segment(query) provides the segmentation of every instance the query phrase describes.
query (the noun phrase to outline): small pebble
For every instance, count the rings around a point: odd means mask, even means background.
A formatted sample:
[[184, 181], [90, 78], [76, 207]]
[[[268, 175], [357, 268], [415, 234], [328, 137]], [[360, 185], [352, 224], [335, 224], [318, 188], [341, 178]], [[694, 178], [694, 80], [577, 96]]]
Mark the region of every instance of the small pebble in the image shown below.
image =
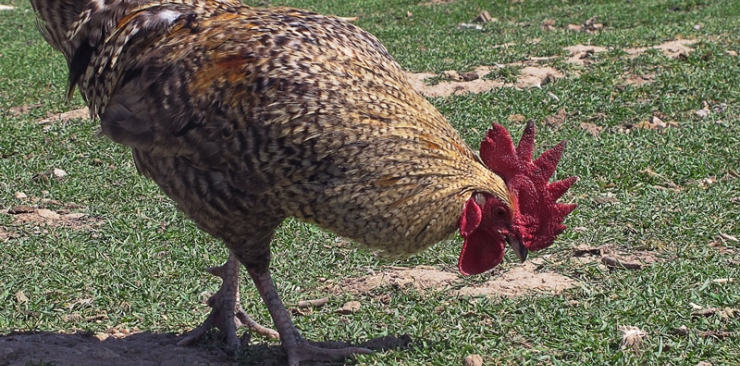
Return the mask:
[[53, 170], [53, 176], [56, 178], [62, 178], [66, 176], [67, 175], [66, 171], [56, 168], [54, 169]]
[[688, 328], [684, 325], [681, 326], [675, 329], [676, 334], [680, 336], [687, 336], [689, 332], [688, 333]]
[[336, 313], [345, 315], [354, 313], [360, 310], [361, 306], [361, 303], [357, 301], [351, 301], [346, 303], [343, 307], [335, 311]]
[[481, 356], [476, 354], [477, 355], [470, 355], [465, 357], [463, 365], [466, 366], [482, 366], [483, 364], [483, 360]]

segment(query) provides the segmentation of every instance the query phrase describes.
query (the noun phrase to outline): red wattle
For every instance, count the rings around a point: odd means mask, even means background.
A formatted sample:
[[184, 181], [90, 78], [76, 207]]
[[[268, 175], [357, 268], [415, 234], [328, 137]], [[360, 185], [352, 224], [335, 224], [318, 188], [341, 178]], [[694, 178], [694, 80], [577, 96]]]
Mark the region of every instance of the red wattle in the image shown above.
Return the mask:
[[458, 269], [464, 275], [474, 275], [482, 273], [492, 269], [500, 263], [504, 256], [505, 242], [503, 237], [496, 241], [498, 235], [491, 235], [483, 230], [477, 230], [465, 239], [458, 263]]

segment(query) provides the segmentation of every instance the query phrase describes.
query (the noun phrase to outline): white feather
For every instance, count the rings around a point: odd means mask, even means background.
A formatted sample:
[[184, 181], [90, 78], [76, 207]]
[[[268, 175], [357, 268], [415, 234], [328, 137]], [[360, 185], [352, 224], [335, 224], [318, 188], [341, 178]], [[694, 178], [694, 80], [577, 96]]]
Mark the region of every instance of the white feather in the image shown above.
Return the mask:
[[181, 16], [182, 13], [176, 11], [170, 10], [164, 10], [157, 13], [157, 17], [161, 20], [162, 20], [168, 23], [168, 25], [173, 23], [177, 18]]

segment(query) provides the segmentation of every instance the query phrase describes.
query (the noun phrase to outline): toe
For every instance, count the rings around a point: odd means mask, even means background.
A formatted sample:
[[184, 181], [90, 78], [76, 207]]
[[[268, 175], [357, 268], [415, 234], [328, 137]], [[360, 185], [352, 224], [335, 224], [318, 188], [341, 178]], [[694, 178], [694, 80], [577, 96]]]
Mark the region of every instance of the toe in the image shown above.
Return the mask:
[[348, 347], [346, 343], [340, 342], [319, 342], [313, 343], [303, 340], [297, 346], [287, 351], [290, 365], [297, 365], [302, 361], [341, 361], [357, 354], [369, 354], [373, 352], [369, 349], [360, 347]]

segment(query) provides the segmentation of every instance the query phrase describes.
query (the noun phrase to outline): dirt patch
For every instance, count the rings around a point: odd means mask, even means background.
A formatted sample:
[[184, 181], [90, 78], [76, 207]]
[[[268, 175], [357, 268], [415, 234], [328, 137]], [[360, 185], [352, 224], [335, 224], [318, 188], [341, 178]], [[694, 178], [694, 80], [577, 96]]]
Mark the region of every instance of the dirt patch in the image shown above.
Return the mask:
[[13, 233], [4, 228], [5, 227], [0, 226], [0, 241], [5, 241], [11, 238], [14, 238], [16, 235]]
[[145, 332], [122, 335], [115, 333], [106, 337], [101, 335], [89, 336], [81, 333], [63, 334], [44, 332], [40, 333], [17, 333], [0, 337], [0, 364], [11, 366], [23, 366], [29, 364], [52, 363], [57, 366], [99, 366], [115, 365], [122, 366], [128, 365], [165, 366], [188, 365], [233, 365], [223, 352], [192, 347], [183, 347], [175, 345], [179, 338], [172, 334], [158, 334]]
[[579, 125], [581, 129], [582, 129], [588, 133], [595, 137], [599, 136], [602, 131], [603, 131], [603, 127], [592, 123], [585, 122], [581, 122]]
[[[667, 56], [671, 58], [677, 58], [681, 55], [687, 55], [694, 50], [689, 46], [698, 42], [698, 40], [683, 39], [666, 42], [662, 44], [650, 47], [632, 48], [623, 49], [629, 56], [630, 59], [638, 56], [651, 49], [656, 49], [661, 51]], [[590, 59], [595, 54], [609, 51], [604, 47], [579, 44], [563, 48], [569, 52], [569, 56], [566, 62], [579, 65], [587, 65], [591, 63]], [[635, 83], [640, 82], [635, 79]]]
[[680, 40], [669, 41], [662, 44], [650, 47], [630, 48], [623, 50], [630, 55], [630, 59], [636, 57], [650, 49], [655, 49], [660, 50], [667, 56], [671, 58], [678, 58], [682, 54], [687, 55], [693, 51], [693, 48], [687, 47], [699, 42], [698, 40], [684, 39]]
[[640, 86], [651, 83], [655, 81], [655, 74], [645, 74], [641, 75], [629, 74], [624, 77], [623, 83], [627, 85], [631, 85], [639, 87]]
[[[406, 73], [407, 77], [413, 88], [426, 97], [443, 97], [453, 95], [462, 95], [470, 93], [480, 93], [503, 87], [511, 87], [524, 88], [539, 87], [553, 80], [566, 77], [561, 71], [551, 67], [534, 65], [530, 62], [517, 62], [506, 65], [488, 66], [478, 66], [473, 72], [459, 74], [454, 71], [447, 71], [443, 74], [448, 80], [442, 81], [435, 85], [428, 85], [426, 80], [440, 76], [432, 73]], [[651, 49], [660, 50], [669, 57], [674, 58], [685, 56], [693, 51], [689, 46], [698, 42], [698, 40], [684, 40], [671, 41], [651, 47], [633, 48], [624, 49], [631, 59]], [[563, 48], [569, 52], [567, 63], [584, 66], [592, 64], [594, 55], [609, 51], [608, 48], [597, 46], [579, 44]], [[485, 80], [484, 76], [503, 67], [512, 66], [521, 67], [514, 83], [500, 80]], [[650, 74], [640, 75], [627, 74], [623, 78], [625, 84], [640, 86], [654, 81], [655, 75]], [[548, 61], [557, 57], [531, 58], [530, 61]], [[476, 75], [476, 78], [470, 78], [463, 74]]]
[[[407, 289], [412, 288], [420, 292], [431, 291], [440, 291], [462, 286], [463, 282], [462, 278], [456, 273], [444, 271], [431, 266], [419, 266], [411, 268], [390, 267], [379, 273], [367, 276], [344, 279], [340, 284], [332, 286], [329, 290], [336, 294], [347, 292], [357, 294], [367, 294], [376, 289], [389, 286], [400, 289]], [[537, 270], [541, 261], [534, 260], [521, 264], [514, 264], [505, 272], [495, 275], [487, 282], [480, 284], [465, 286], [450, 292], [455, 295], [470, 296], [500, 296], [513, 297], [532, 292], [557, 293], [576, 285], [576, 281], [562, 275], [551, 272], [541, 272]]]
[[599, 53], [608, 51], [607, 48], [597, 46], [585, 45], [578, 44], [573, 46], [563, 48], [569, 52], [569, 58], [565, 61], [572, 64], [582, 65], [586, 65], [592, 63], [591, 59], [593, 55]]
[[526, 117], [524, 115], [518, 114], [512, 114], [507, 117], [507, 121], [509, 122], [516, 123], [522, 123], [526, 121]]
[[540, 25], [540, 29], [544, 31], [551, 31], [556, 29], [555, 24], [556, 26], [557, 21], [553, 19], [545, 19]]
[[573, 255], [570, 260], [575, 264], [588, 264], [598, 262], [599, 268], [606, 270], [610, 269], [615, 270], [625, 269], [630, 270], [638, 270], [644, 267], [661, 261], [661, 260], [654, 251], [630, 251], [620, 250], [608, 245], [597, 247], [592, 247], [583, 245], [573, 248]]
[[567, 118], [567, 111], [561, 107], [556, 114], [550, 116], [546, 116], [544, 120], [545, 125], [552, 128], [560, 128], [565, 122]]
[[35, 109], [39, 108], [43, 105], [39, 103], [35, 104], [27, 105], [12, 107], [8, 109], [8, 113], [11, 115], [16, 117], [30, 112]]
[[546, 67], [528, 66], [521, 69], [517, 78], [516, 87], [521, 88], [538, 87], [546, 83], [555, 79], [563, 78], [566, 76], [559, 71], [551, 67]]
[[515, 83], [509, 83], [499, 80], [487, 80], [482, 77], [499, 68], [499, 66], [478, 66], [473, 72], [481, 77], [468, 81], [443, 81], [435, 85], [427, 85], [426, 80], [437, 76], [436, 74], [428, 73], [407, 73], [407, 76], [413, 88], [426, 97], [442, 97], [452, 95], [463, 95], [469, 93], [480, 93], [503, 87], [513, 87], [522, 88], [537, 87], [551, 80], [566, 77], [563, 73], [551, 67], [547, 67], [527, 66], [520, 69]]
[[509, 270], [480, 285], [464, 287], [455, 293], [466, 296], [500, 296], [513, 297], [532, 292], [549, 293], [557, 294], [566, 289], [571, 288], [576, 286], [577, 282], [571, 278], [552, 272], [541, 272], [537, 271], [540, 261], [535, 260], [514, 266]]
[[566, 27], [567, 30], [582, 32], [589, 33], [597, 33], [604, 29], [604, 24], [596, 22], [597, 17], [593, 17], [587, 20], [579, 25], [572, 24], [568, 24]]
[[76, 119], [90, 119], [90, 113], [89, 108], [85, 107], [79, 109], [57, 114], [51, 114], [44, 118], [37, 120], [36, 123], [40, 124], [44, 124], [61, 122], [65, 122]]
[[383, 287], [390, 286], [397, 288], [412, 288], [422, 292], [435, 289], [440, 290], [459, 282], [460, 280], [457, 274], [440, 270], [435, 267], [427, 266], [418, 266], [409, 268], [401, 267], [390, 267], [378, 273], [367, 276], [344, 279], [341, 284], [332, 286], [332, 292], [335, 293], [347, 292], [352, 293], [367, 293], [375, 289]]
[[0, 214], [12, 215], [16, 222], [20, 224], [33, 224], [44, 227], [69, 227], [75, 229], [89, 229], [100, 224], [100, 220], [90, 217], [86, 213], [71, 212], [67, 209], [52, 210], [45, 208], [40, 208], [25, 206], [15, 206], [5, 210], [1, 210]]

